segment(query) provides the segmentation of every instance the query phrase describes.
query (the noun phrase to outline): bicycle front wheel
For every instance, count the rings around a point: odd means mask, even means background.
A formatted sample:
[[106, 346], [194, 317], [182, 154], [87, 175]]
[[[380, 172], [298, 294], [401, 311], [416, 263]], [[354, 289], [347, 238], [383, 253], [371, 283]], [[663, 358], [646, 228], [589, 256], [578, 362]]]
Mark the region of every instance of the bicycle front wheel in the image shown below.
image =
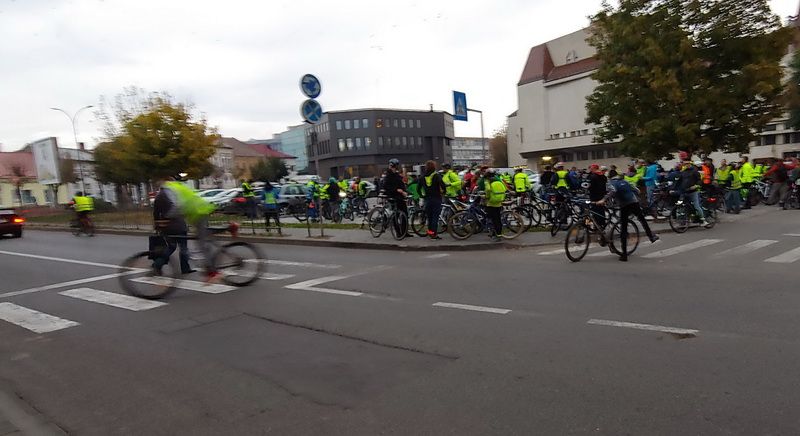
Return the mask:
[[214, 256], [213, 261], [214, 265], [222, 276], [224, 282], [233, 286], [244, 286], [250, 284], [261, 277], [262, 273], [266, 271], [266, 259], [256, 246], [243, 241], [235, 241], [223, 245]]
[[398, 211], [394, 215], [391, 221], [391, 232], [394, 239], [399, 241], [405, 238], [408, 231], [408, 219], [406, 214]]
[[477, 223], [474, 215], [466, 211], [462, 211], [454, 214], [449, 218], [447, 228], [448, 233], [455, 239], [460, 240], [464, 240], [476, 233]]
[[[632, 221], [628, 221], [627, 227], [626, 250], [628, 255], [633, 254], [636, 250], [638, 248], [640, 237], [638, 226]], [[609, 238], [609, 249], [615, 254], [622, 255], [621, 244], [621, 223], [617, 223], [612, 229]]]
[[673, 209], [669, 217], [669, 224], [673, 231], [677, 233], [684, 233], [688, 230], [689, 226], [689, 215], [687, 209], [685, 205], [676, 205]]
[[588, 251], [590, 242], [590, 237], [588, 228], [582, 223], [575, 223], [567, 229], [565, 241], [565, 253], [568, 259], [573, 262], [578, 262], [583, 259]]
[[421, 210], [416, 210], [411, 214], [410, 221], [411, 230], [417, 235], [421, 237], [427, 236], [427, 217], [425, 211], [420, 209]]
[[180, 271], [176, 261], [171, 256], [169, 261], [159, 270], [155, 269], [153, 260], [149, 258], [151, 252], [145, 251], [136, 254], [125, 260], [119, 270], [120, 275], [118, 279], [121, 286], [127, 293], [133, 296], [148, 299], [157, 299], [164, 298], [175, 290]]
[[385, 210], [380, 207], [376, 207], [371, 210], [367, 215], [366, 219], [370, 233], [375, 238], [380, 237], [382, 233], [386, 230], [386, 221]]

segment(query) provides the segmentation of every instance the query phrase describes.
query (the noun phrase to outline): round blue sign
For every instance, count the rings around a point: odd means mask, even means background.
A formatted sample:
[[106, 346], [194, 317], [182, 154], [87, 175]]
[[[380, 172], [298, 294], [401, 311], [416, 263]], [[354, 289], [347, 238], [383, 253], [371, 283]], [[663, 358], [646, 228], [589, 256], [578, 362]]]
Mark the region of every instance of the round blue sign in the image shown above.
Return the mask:
[[306, 122], [313, 124], [317, 124], [321, 120], [323, 113], [321, 106], [316, 100], [312, 99], [308, 99], [302, 103], [300, 113], [301, 111], [301, 115]]
[[320, 95], [321, 91], [321, 83], [314, 75], [310, 74], [306, 74], [301, 78], [300, 85], [303, 94], [312, 99], [316, 98]]

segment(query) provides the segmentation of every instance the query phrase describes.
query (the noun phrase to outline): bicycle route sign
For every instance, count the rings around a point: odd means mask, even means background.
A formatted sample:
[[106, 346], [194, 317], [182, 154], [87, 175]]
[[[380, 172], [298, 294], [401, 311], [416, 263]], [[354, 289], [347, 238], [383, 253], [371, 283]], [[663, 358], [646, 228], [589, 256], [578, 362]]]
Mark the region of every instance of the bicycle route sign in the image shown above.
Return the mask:
[[316, 99], [321, 93], [321, 84], [318, 78], [311, 74], [305, 74], [301, 79], [300, 84], [302, 93], [311, 99]]
[[317, 124], [321, 120], [323, 113], [321, 106], [315, 99], [308, 99], [302, 103], [301, 108], [301, 115], [306, 122], [313, 124]]

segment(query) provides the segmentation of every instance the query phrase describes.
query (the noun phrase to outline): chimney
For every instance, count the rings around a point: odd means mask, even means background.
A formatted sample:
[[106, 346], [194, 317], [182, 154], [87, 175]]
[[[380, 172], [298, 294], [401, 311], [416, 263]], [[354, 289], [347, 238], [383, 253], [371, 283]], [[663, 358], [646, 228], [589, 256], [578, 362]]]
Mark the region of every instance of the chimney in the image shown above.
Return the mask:
[[84, 142], [80, 142], [78, 144], [79, 148], [80, 149], [78, 150], [85, 151], [85, 144]]

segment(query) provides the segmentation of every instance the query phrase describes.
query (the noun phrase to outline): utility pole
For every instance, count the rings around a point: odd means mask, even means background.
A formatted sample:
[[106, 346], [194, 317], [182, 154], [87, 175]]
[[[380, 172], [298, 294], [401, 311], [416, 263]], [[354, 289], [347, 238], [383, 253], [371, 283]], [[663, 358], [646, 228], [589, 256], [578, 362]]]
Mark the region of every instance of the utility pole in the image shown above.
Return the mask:
[[94, 105], [87, 105], [77, 110], [73, 116], [70, 116], [69, 113], [62, 109], [53, 107], [49, 108], [52, 110], [58, 111], [66, 115], [70, 121], [72, 126], [73, 134], [76, 147], [78, 154], [78, 160], [79, 172], [81, 180], [81, 189], [84, 195], [86, 195], [85, 181], [82, 166], [82, 151], [77, 139], [76, 124], [76, 120], [79, 114], [85, 109], [92, 108]]

